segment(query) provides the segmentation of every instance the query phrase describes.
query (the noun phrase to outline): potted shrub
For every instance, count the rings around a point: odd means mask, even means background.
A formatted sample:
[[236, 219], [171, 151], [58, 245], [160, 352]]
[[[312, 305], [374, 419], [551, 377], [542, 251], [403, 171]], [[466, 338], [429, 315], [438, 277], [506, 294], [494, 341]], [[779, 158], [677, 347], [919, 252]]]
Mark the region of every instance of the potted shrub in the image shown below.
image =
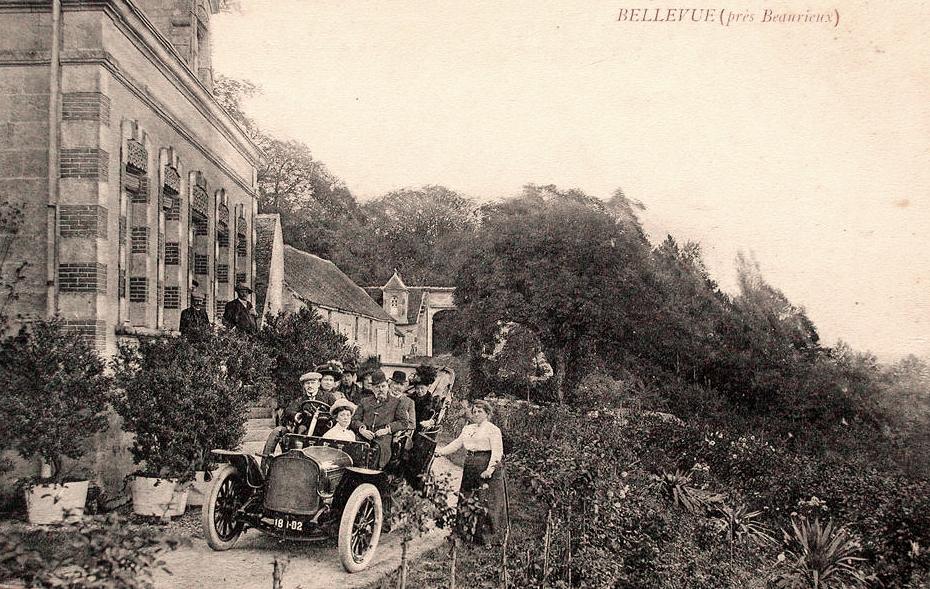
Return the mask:
[[204, 358], [209, 356], [217, 367], [217, 373], [223, 378], [199, 391], [200, 402], [197, 409], [198, 420], [207, 426], [200, 430], [202, 455], [196, 469], [188, 500], [190, 505], [202, 505], [213, 482], [208, 474], [211, 466], [210, 451], [214, 449], [238, 449], [245, 436], [249, 405], [268, 395], [273, 386], [270, 374], [273, 362], [257, 338], [243, 337], [239, 332], [224, 330], [213, 330], [192, 345]]
[[139, 469], [132, 482], [134, 512], [143, 515], [175, 516], [184, 513], [191, 481], [197, 472], [207, 469], [210, 450], [216, 448], [235, 449], [244, 437], [248, 403], [267, 377], [270, 360], [254, 345], [253, 340], [232, 334], [209, 331], [196, 339], [166, 337], [154, 338], [120, 346], [114, 362], [114, 369], [118, 390], [114, 403], [118, 414], [123, 418], [123, 429], [136, 435], [130, 450]]
[[88, 487], [88, 480], [70, 480], [65, 458], [76, 460], [83, 455], [88, 438], [108, 427], [105, 412], [112, 380], [105, 374], [105, 363], [82, 335], [66, 328], [57, 320], [35, 322], [23, 327], [17, 335], [5, 339], [0, 346], [0, 374], [8, 389], [0, 398], [0, 416], [6, 429], [6, 441], [25, 458], [40, 458], [43, 465], [40, 477], [26, 486], [26, 500], [29, 522], [43, 524], [58, 523], [67, 518], [79, 518], [83, 513]]
[[141, 515], [156, 515], [166, 517], [182, 514], [186, 508], [186, 490], [181, 483], [191, 480], [201, 453], [197, 440], [199, 424], [195, 418], [197, 382], [210, 377], [206, 373], [209, 367], [207, 362], [199, 362], [188, 340], [164, 337], [120, 344], [114, 362], [114, 374], [118, 388], [113, 405], [123, 421], [123, 429], [135, 435], [130, 451], [139, 469], [131, 482], [131, 488], [134, 512]]

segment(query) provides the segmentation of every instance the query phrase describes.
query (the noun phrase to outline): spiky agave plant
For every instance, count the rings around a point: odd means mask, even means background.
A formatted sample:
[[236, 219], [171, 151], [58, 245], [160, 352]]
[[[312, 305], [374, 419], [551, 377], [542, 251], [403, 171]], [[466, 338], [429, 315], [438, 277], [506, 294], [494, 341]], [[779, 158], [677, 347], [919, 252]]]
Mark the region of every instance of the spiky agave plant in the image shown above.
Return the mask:
[[746, 539], [758, 545], [775, 543], [775, 539], [771, 536], [770, 531], [764, 524], [758, 521], [761, 511], [750, 511], [744, 504], [732, 508], [726, 505], [719, 505], [716, 509], [714, 516], [714, 521], [719, 531], [725, 535], [732, 555], [737, 542]]
[[860, 546], [857, 540], [843, 527], [834, 525], [832, 521], [822, 525], [817, 518], [812, 523], [803, 517], [792, 522], [792, 534], [785, 534], [792, 546], [786, 553], [790, 569], [776, 580], [775, 586], [781, 589], [857, 589], [867, 587], [868, 582], [864, 574], [857, 567], [857, 563], [866, 560], [858, 556]]
[[652, 487], [657, 492], [671, 501], [671, 503], [693, 513], [705, 509], [706, 503], [698, 490], [690, 485], [692, 479], [690, 475], [677, 469], [674, 473], [664, 472], [660, 475], [654, 475]]

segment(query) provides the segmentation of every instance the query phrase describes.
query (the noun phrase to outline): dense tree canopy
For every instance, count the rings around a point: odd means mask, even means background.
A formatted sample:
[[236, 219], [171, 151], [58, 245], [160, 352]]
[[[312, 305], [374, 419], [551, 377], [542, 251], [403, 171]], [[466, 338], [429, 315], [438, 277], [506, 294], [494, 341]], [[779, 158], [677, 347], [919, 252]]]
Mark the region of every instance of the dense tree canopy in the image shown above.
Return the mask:
[[577, 191], [561, 191], [553, 186], [528, 186], [520, 197], [483, 207], [481, 211], [482, 222], [469, 248], [456, 285], [456, 303], [475, 339], [486, 347], [494, 345], [503, 324], [515, 322], [531, 330], [551, 354], [560, 399], [567, 393], [561, 384], [569, 366], [576, 366], [593, 351], [600, 336], [609, 330], [617, 342], [634, 336], [638, 317], [648, 313], [648, 244], [641, 231], [631, 230], [628, 221], [612, 215], [601, 201]]
[[[467, 335], [476, 358], [498, 348], [505, 325], [518, 324], [532, 336], [521, 340], [543, 348], [556, 371], [555, 384], [563, 399], [569, 399], [582, 372], [590, 365], [616, 373], [638, 373], [649, 379], [678, 378], [700, 387], [706, 397], [757, 415], [785, 414], [786, 430], [803, 421], [848, 422], [875, 409], [876, 382], [888, 377], [861, 355], [823, 348], [813, 322], [779, 290], [767, 282], [750, 256], [737, 258], [738, 291], [724, 293], [706, 271], [699, 244], [667, 238], [653, 247], [636, 216], [642, 206], [618, 190], [606, 201], [576, 190], [529, 184], [520, 195], [479, 207], [470, 198], [440, 185], [398, 189], [360, 204], [342, 181], [302, 143], [268, 136], [245, 113], [242, 102], [260, 90], [251, 83], [219, 77], [215, 86], [218, 99], [266, 154], [259, 176], [259, 210], [280, 213], [286, 243], [332, 260], [360, 285], [381, 285], [396, 268], [409, 284], [456, 285], [459, 310], [444, 326], [450, 333]], [[528, 362], [535, 350], [507, 348], [516, 364]], [[682, 398], [665, 398], [663, 407], [688, 410]], [[910, 432], [923, 427], [910, 419]]]
[[418, 188], [407, 188], [394, 191], [362, 204], [361, 210], [364, 220], [361, 235], [343, 235], [350, 254], [341, 259], [350, 274], [368, 284], [384, 284], [395, 268], [408, 284], [450, 285], [461, 263], [462, 249], [477, 225], [476, 206], [470, 199], [443, 186], [428, 185]]

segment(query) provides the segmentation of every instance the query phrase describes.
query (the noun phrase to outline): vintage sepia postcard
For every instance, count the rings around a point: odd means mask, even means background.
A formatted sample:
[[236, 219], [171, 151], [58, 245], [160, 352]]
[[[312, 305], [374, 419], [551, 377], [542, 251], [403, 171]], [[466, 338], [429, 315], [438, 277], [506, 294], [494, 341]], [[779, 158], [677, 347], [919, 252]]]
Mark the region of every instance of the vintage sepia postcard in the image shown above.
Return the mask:
[[918, 588], [930, 586], [930, 1], [738, 0], [715, 5], [561, 0], [340, 2], [333, 0], [0, 0], [0, 383], [0, 587], [319, 588], [418, 587]]

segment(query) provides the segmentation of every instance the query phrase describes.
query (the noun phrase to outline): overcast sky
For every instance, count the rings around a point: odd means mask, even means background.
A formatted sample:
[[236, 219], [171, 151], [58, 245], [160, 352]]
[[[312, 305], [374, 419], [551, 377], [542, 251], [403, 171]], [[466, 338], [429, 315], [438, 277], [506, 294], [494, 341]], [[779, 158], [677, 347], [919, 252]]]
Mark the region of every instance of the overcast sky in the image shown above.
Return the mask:
[[[736, 252], [753, 253], [768, 280], [809, 311], [827, 345], [841, 339], [888, 360], [913, 352], [930, 356], [930, 245], [930, 2], [783, 2], [801, 14], [839, 13], [839, 24], [763, 22], [766, 2], [739, 2], [724, 8], [753, 14], [753, 22], [725, 27], [713, 22], [617, 22], [623, 3], [516, 1], [361, 2], [304, 0], [242, 0], [242, 13], [213, 17], [215, 70], [260, 84], [264, 93], [246, 106], [262, 127], [280, 137], [300, 139], [363, 199], [401, 187], [440, 183], [481, 200], [516, 194], [524, 183], [554, 184], [607, 198], [617, 187], [647, 206], [641, 218], [655, 243], [668, 234], [701, 242], [709, 268], [724, 288], [733, 289]], [[642, 1], [637, 6], [662, 9], [678, 5]]]

